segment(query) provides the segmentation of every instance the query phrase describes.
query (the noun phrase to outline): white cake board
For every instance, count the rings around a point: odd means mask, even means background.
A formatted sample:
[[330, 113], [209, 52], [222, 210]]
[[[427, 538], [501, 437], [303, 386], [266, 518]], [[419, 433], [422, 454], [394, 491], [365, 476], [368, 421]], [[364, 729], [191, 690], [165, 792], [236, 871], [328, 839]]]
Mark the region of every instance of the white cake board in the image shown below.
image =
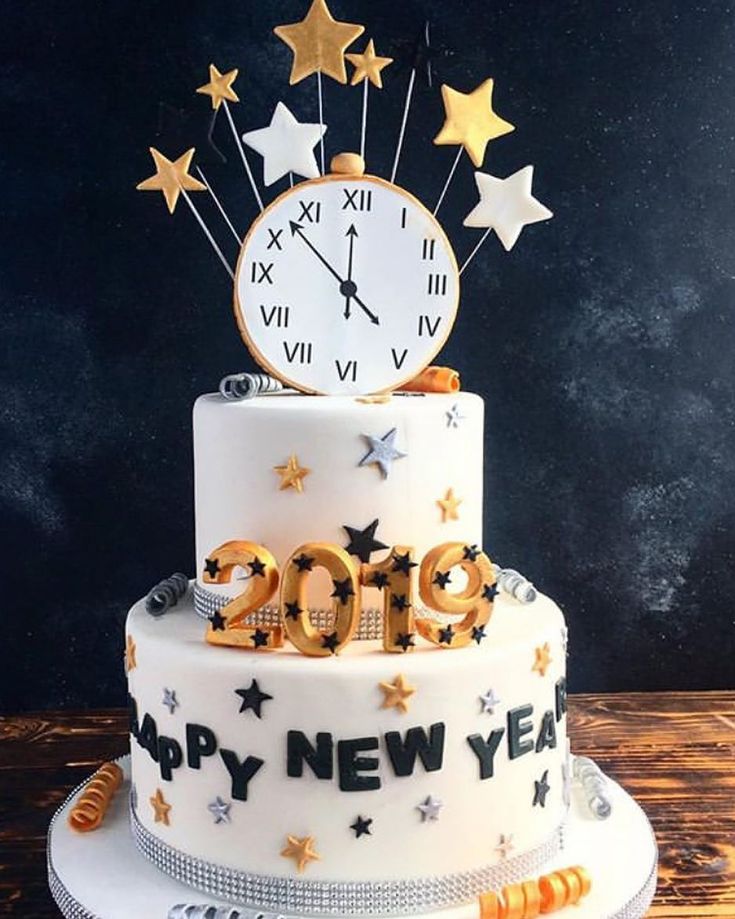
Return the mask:
[[[83, 835], [70, 830], [67, 819], [74, 795], [57, 812], [49, 830], [48, 853], [50, 889], [63, 915], [74, 919], [166, 919], [174, 904], [210, 904], [218, 906], [233, 906], [165, 876], [139, 853], [133, 841], [128, 818], [129, 756], [118, 761], [125, 773], [125, 782], [114, 798], [100, 829]], [[611, 817], [603, 822], [592, 818], [579, 789], [575, 788], [565, 830], [563, 851], [542, 872], [583, 864], [592, 877], [592, 892], [579, 904], [557, 912], [561, 919], [640, 919], [645, 916], [655, 893], [657, 874], [657, 846], [646, 815], [621, 787], [610, 781]], [[479, 906], [475, 903], [413, 916], [417, 919], [479, 919]], [[277, 914], [239, 907], [236, 919], [275, 919]]]

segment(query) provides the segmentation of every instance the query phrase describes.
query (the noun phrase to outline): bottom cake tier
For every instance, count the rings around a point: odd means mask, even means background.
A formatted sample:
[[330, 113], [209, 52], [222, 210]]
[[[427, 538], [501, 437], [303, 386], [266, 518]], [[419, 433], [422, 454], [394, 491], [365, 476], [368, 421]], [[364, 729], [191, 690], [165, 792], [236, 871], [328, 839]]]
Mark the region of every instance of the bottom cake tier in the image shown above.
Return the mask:
[[[120, 761], [125, 778], [99, 830], [81, 835], [68, 828], [67, 819], [78, 788], [56, 814], [49, 830], [48, 867], [50, 889], [63, 916], [73, 919], [271, 919], [321, 919], [336, 913], [290, 913], [282, 910], [264, 911], [255, 905], [237, 904], [196, 890], [156, 869], [138, 850], [133, 841], [129, 817], [130, 765], [127, 757]], [[655, 892], [657, 876], [657, 849], [651, 828], [641, 808], [618, 786], [610, 781], [608, 791], [612, 811], [609, 819], [602, 821], [592, 818], [582, 788], [573, 785], [561, 851], [543, 866], [544, 873], [582, 864], [593, 880], [590, 892], [579, 904], [559, 910], [560, 919], [641, 919], [647, 912]], [[418, 919], [481, 919], [480, 903], [476, 901], [440, 910], [406, 913]]]

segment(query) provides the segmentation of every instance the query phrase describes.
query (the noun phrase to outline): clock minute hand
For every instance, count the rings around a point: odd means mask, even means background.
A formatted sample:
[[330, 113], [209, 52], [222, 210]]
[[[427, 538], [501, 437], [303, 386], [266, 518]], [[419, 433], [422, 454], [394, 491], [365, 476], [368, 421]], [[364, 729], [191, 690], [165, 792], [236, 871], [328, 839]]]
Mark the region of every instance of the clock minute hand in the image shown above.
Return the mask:
[[353, 258], [354, 242], [355, 238], [358, 234], [354, 224], [351, 224], [345, 235], [349, 238], [348, 269], [347, 282], [350, 286], [346, 295], [344, 318], [349, 320], [351, 313], [351, 300], [356, 291], [352, 276]]
[[303, 233], [303, 226], [294, 221], [289, 221], [289, 224], [292, 236], [297, 236], [303, 241], [335, 278], [340, 283], [340, 291], [343, 295], [351, 297], [360, 307], [370, 319], [372, 323], [378, 325], [379, 321], [378, 317], [366, 306], [356, 292], [357, 288], [353, 281], [345, 281], [313, 244]]

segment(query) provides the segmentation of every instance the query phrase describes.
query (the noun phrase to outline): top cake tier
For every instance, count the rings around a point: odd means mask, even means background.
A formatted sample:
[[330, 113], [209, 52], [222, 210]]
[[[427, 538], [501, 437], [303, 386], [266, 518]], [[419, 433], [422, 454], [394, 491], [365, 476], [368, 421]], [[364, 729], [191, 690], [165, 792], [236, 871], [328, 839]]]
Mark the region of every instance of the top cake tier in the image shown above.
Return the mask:
[[[381, 403], [348, 397], [326, 397], [278, 393], [233, 403], [216, 394], [199, 397], [194, 407], [196, 542], [198, 589], [209, 598], [234, 596], [243, 589], [236, 581], [222, 585], [204, 584], [202, 574], [207, 556], [227, 540], [246, 539], [269, 548], [280, 565], [303, 543], [319, 541], [339, 545], [366, 562], [371, 551], [382, 557], [380, 546], [412, 546], [419, 560], [431, 547], [453, 540], [482, 545], [483, 400], [474, 394], [396, 394]], [[331, 583], [316, 573], [310, 592], [310, 605], [314, 610], [330, 608]], [[366, 608], [374, 602], [371, 589], [364, 594]]]

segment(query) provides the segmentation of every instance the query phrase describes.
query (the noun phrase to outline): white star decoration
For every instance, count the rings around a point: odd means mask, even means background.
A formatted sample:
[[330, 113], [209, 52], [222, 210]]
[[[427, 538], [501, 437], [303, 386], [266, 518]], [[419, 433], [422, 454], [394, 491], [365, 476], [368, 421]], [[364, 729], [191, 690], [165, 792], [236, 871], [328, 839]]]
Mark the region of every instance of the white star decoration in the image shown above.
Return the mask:
[[533, 174], [533, 166], [528, 165], [505, 179], [480, 172], [474, 174], [480, 198], [479, 202], [464, 220], [464, 225], [470, 227], [490, 228], [495, 231], [506, 251], [510, 251], [518, 239], [523, 228], [527, 225], [546, 220], [553, 216], [552, 212], [537, 200], [531, 193]]
[[442, 807], [444, 806], [441, 800], [431, 795], [430, 794], [422, 804], [417, 805], [417, 809], [421, 810], [422, 816], [422, 822], [431, 821], [435, 821], [439, 819], [439, 813]]
[[284, 103], [278, 102], [269, 126], [242, 134], [242, 140], [264, 158], [264, 184], [269, 186], [291, 172], [306, 178], [317, 178], [320, 174], [313, 151], [327, 129], [325, 125], [309, 123], [300, 124]]
[[465, 416], [461, 416], [458, 404], [455, 403], [450, 410], [446, 411], [447, 423], [447, 427], [454, 428], [458, 428], [461, 421], [465, 420]]
[[173, 714], [176, 708], [179, 704], [176, 695], [176, 691], [164, 687], [163, 694], [162, 704], [169, 709], [170, 714]]
[[215, 824], [219, 824], [224, 822], [229, 823], [230, 819], [229, 812], [232, 805], [222, 800], [218, 795], [215, 800], [207, 806], [208, 810], [213, 814]]
[[496, 697], [493, 689], [489, 689], [486, 693], [479, 696], [482, 707], [482, 713], [494, 714], [494, 710], [495, 706], [499, 705], [501, 700]]
[[375, 464], [379, 466], [383, 478], [388, 478], [394, 460], [406, 457], [408, 455], [396, 449], [395, 442], [397, 435], [397, 428], [393, 428], [381, 438], [366, 434], [361, 435], [368, 441], [371, 450], [359, 461], [359, 466]]
[[513, 835], [509, 834], [507, 837], [505, 834], [501, 834], [499, 844], [495, 847], [495, 851], [505, 860], [508, 856], [509, 852], [514, 848]]

